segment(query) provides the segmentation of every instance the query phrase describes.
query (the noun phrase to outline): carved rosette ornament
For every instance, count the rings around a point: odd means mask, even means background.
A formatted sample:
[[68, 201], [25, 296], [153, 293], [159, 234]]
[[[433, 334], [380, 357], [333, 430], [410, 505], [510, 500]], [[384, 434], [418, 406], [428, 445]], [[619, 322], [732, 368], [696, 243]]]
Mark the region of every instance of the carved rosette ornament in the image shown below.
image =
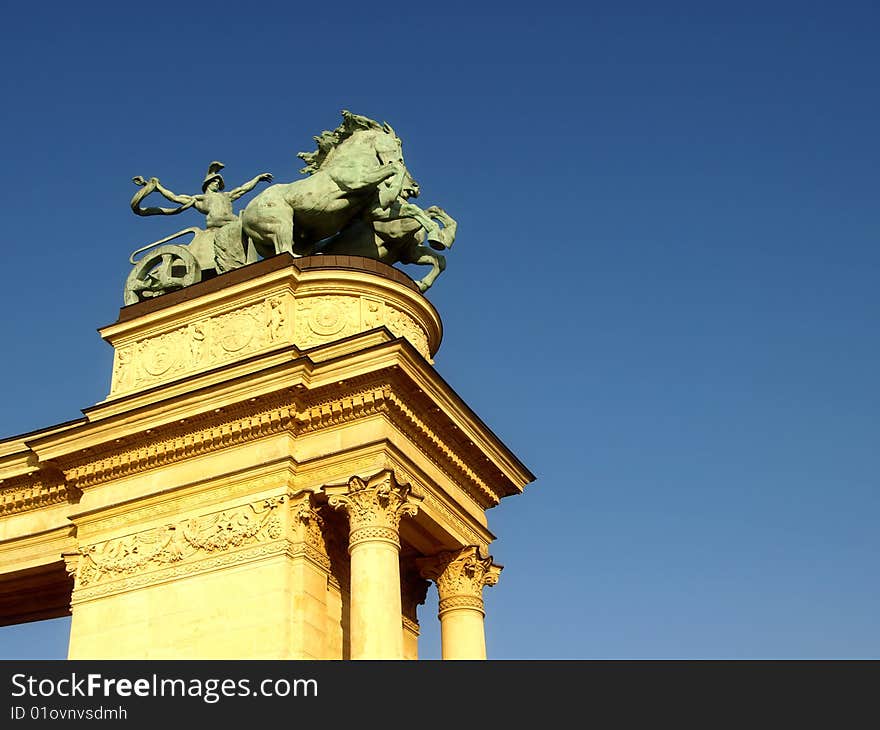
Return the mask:
[[424, 577], [437, 583], [439, 598], [439, 616], [450, 610], [461, 609], [473, 609], [485, 614], [482, 593], [484, 586], [493, 586], [497, 583], [501, 570], [501, 566], [493, 564], [492, 556], [482, 558], [477, 546], [469, 546], [457, 551], [447, 551], [431, 557], [418, 559], [417, 563]]
[[328, 495], [328, 503], [332, 508], [345, 510], [349, 520], [349, 552], [360, 542], [381, 540], [389, 542], [399, 549], [399, 526], [401, 518], [405, 516], [415, 516], [422, 497], [414, 493], [410, 484], [399, 485], [391, 470], [384, 470], [366, 481], [356, 476], [351, 477], [348, 482], [347, 490], [334, 493], [334, 487], [326, 488]]

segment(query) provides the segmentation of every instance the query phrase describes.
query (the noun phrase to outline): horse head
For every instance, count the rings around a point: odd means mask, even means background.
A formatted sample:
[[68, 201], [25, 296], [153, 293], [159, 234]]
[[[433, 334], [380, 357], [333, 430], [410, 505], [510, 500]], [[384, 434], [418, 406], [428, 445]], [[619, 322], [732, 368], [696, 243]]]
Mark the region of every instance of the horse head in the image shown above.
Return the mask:
[[313, 138], [318, 146], [317, 151], [298, 154], [308, 164], [301, 171], [310, 175], [320, 171], [328, 171], [342, 166], [361, 169], [365, 173], [380, 167], [396, 166], [394, 174], [377, 184], [380, 207], [387, 208], [399, 197], [409, 198], [419, 196], [419, 186], [406, 167], [402, 152], [402, 142], [390, 125], [342, 110], [343, 123], [333, 131], [325, 131]]

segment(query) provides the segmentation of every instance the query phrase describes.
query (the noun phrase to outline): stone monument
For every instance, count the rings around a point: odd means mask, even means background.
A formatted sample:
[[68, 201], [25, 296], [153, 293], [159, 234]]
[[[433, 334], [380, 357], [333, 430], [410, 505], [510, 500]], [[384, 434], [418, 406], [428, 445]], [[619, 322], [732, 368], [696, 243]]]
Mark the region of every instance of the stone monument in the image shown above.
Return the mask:
[[[343, 111], [343, 125], [316, 138], [318, 150], [304, 155], [309, 176], [296, 182], [268, 185], [236, 215], [231, 203], [273, 177], [265, 172], [225, 194], [220, 162], [211, 162], [200, 195], [174, 194], [156, 179], [139, 177], [131, 208], [141, 215], [173, 215], [192, 207], [206, 215], [206, 229], [190, 228], [139, 250], [117, 320], [99, 331], [115, 352], [108, 396], [73, 421], [0, 441], [0, 625], [72, 614], [69, 658], [417, 658], [420, 606], [432, 581], [438, 589], [443, 658], [485, 658], [483, 588], [497, 583], [500, 568], [488, 553], [492, 540], [485, 513], [504, 497], [518, 494], [534, 477], [436, 372], [432, 364], [443, 334], [440, 316], [423, 294], [444, 267], [433, 248], [449, 248], [456, 234], [456, 222], [440, 208], [421, 209], [409, 202], [420, 190], [403, 163], [400, 140], [389, 126]], [[418, 283], [389, 264], [395, 262], [431, 264], [431, 272]], [[141, 208], [141, 202], [154, 191], [181, 207]], [[169, 242], [191, 232], [189, 244]]]

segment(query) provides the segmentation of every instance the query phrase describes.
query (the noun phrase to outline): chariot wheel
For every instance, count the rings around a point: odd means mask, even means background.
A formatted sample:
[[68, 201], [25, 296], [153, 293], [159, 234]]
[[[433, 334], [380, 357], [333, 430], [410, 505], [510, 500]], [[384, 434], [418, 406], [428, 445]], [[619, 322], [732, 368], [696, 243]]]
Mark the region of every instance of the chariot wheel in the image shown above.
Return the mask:
[[196, 259], [185, 246], [170, 244], [161, 246], [149, 252], [135, 264], [125, 283], [124, 298], [125, 305], [134, 304], [141, 300], [153, 297], [188, 286], [201, 280], [201, 269]]

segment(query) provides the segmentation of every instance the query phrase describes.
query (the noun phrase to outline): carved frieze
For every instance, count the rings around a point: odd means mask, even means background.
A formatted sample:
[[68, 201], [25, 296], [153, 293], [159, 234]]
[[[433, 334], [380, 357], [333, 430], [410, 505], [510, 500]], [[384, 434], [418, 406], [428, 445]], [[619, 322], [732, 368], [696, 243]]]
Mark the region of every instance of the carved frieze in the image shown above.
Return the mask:
[[86, 588], [102, 582], [159, 569], [166, 566], [258, 544], [281, 540], [284, 536], [284, 527], [278, 508], [286, 499], [281, 496], [177, 522], [131, 535], [81, 547], [76, 574], [76, 589]]
[[405, 338], [430, 362], [430, 354], [426, 330], [412, 315], [376, 297], [341, 294], [324, 294], [301, 297], [296, 301], [295, 343], [305, 349], [385, 325], [396, 336]]
[[258, 477], [246, 476], [240, 480], [228, 477], [210, 482], [208, 489], [198, 491], [134, 508], [124, 513], [96, 518], [89, 523], [89, 530], [98, 530], [104, 532], [116, 531], [128, 524], [172, 520], [179, 513], [195, 511], [209, 503], [246, 499], [251, 495], [268, 490], [285, 491], [288, 487], [292, 478], [287, 474], [273, 473]]
[[197, 373], [287, 344], [295, 344], [303, 350], [385, 325], [394, 335], [405, 338], [426, 358], [431, 362], [427, 331], [411, 314], [379, 298], [340, 293], [299, 296], [296, 300], [288, 293], [271, 295], [261, 301], [221, 313], [203, 316], [166, 332], [154, 333], [116, 346], [110, 395], [116, 396], [161, 384], [189, 374]]
[[173, 580], [224, 567], [243, 564], [253, 560], [289, 553], [289, 544], [283, 540], [274, 540], [231, 551], [215, 553], [196, 561], [185, 561], [169, 564], [154, 570], [139, 572], [113, 580], [102, 581], [73, 590], [72, 604], [79, 603], [160, 583], [166, 581]]
[[423, 357], [432, 362], [429, 351], [427, 337], [425, 331], [410, 314], [388, 305], [385, 309], [385, 324], [392, 333], [408, 340]]
[[215, 315], [202, 317], [171, 331], [147, 336], [136, 341], [118, 346], [115, 351], [111, 396], [152, 386], [187, 374], [194, 373], [231, 362], [290, 341], [290, 296], [279, 294], [253, 304]]

